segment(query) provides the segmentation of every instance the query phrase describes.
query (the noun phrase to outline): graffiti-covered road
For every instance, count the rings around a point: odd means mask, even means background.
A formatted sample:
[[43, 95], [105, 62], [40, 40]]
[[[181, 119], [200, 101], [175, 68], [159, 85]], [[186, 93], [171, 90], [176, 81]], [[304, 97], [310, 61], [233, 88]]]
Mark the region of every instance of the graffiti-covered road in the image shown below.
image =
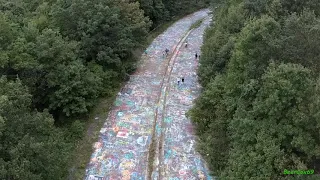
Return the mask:
[[[212, 179], [209, 175], [204, 163], [200, 156], [195, 150], [195, 138], [190, 120], [184, 115], [192, 106], [192, 102], [199, 94], [200, 90], [200, 86], [197, 81], [196, 71], [199, 59], [195, 59], [195, 52], [199, 54], [202, 43], [202, 38], [205, 28], [210, 24], [210, 17], [208, 10], [202, 10], [186, 17], [178, 21], [169, 28], [162, 34], [156, 38], [148, 48], [147, 53], [142, 56], [141, 64], [136, 72], [130, 78], [130, 80], [119, 93], [112, 109], [109, 114], [103, 127], [100, 132], [99, 141], [94, 144], [94, 151], [86, 170], [86, 180], [145, 180], [149, 179], [170, 180], [193, 180], [204, 179], [208, 180]], [[204, 19], [201, 26], [191, 31], [189, 29], [191, 25], [200, 19]], [[177, 85], [177, 78], [183, 76], [185, 83]], [[170, 51], [168, 57], [164, 56], [163, 52], [167, 47]], [[184, 41], [188, 41], [188, 47], [184, 46]]]

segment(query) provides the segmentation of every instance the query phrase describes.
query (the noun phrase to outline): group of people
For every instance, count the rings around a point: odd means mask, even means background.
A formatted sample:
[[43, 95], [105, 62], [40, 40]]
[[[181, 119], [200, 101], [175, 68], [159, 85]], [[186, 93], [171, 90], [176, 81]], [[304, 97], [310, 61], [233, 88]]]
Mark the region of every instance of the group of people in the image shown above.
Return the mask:
[[[167, 47], [163, 52], [163, 57], [167, 57], [169, 53], [169, 49]], [[200, 55], [196, 54], [198, 53], [196, 51], [195, 57], [196, 61], [198, 59], [200, 59]], [[186, 39], [185, 44], [185, 48], [189, 47], [188, 46], [188, 42]], [[147, 54], [148, 54], [147, 51], [147, 49], [145, 49], [144, 53]]]
[[[177, 83], [179, 87], [181, 85], [179, 84], [184, 84], [185, 80], [185, 78], [183, 77], [178, 77], [177, 79]], [[167, 47], [163, 52], [163, 57], [165, 57], [169, 55], [169, 50]], [[200, 55], [198, 55], [197, 51], [195, 54], [195, 59], [197, 59], [195, 60], [200, 59]], [[189, 47], [188, 46], [188, 41], [185, 41], [185, 48]], [[146, 50], [145, 53], [146, 54], [147, 54]]]
[[[196, 51], [195, 58], [195, 59], [199, 59], [198, 58], [200, 59], [200, 54], [199, 56]], [[188, 41], [186, 39], [185, 44], [185, 48], [189, 47], [188, 46]]]
[[[181, 82], [181, 84], [184, 84], [185, 80], [184, 77], [180, 77], [182, 78], [178, 77], [177, 79], [177, 83], [179, 87]], [[200, 55], [198, 55], [197, 51], [195, 54], [195, 59], [197, 59], [195, 60], [200, 59]], [[186, 39], [185, 44], [185, 48], [189, 47], [188, 46], [188, 42]]]
[[164, 52], [163, 50], [163, 57], [169, 56], [168, 55], [169, 53], [169, 49], [166, 48]]
[[200, 59], [200, 55], [196, 54], [198, 53], [196, 51], [195, 57], [196, 61], [198, 59]]

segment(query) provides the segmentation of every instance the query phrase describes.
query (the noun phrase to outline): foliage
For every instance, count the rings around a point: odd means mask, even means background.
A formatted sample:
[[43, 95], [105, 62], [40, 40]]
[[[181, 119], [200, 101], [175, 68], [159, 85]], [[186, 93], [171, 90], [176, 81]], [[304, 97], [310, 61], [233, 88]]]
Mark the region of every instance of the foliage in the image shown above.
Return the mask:
[[[173, 16], [185, 14], [205, 6], [205, 0], [194, 1], [186, 0], [180, 2], [161, 0], [152, 1], [146, 0], [139, 1], [107, 0], [73, 0], [69, 1], [61, 0], [0, 0], [0, 140], [0, 179], [51, 179], [67, 179], [69, 160], [77, 142], [83, 137], [85, 122], [75, 120], [84, 118], [97, 103], [97, 99], [114, 97], [116, 91], [129, 74], [135, 71], [138, 57], [132, 53], [136, 50], [145, 46], [147, 37], [152, 25], [157, 26], [165, 21], [170, 20]], [[89, 144], [87, 149], [92, 148]], [[84, 156], [80, 156], [87, 161]], [[82, 165], [86, 163], [82, 161]]]
[[153, 28], [158, 26], [160, 24], [167, 20], [171, 20], [174, 16], [178, 16], [182, 14], [186, 14], [198, 9], [206, 7], [210, 2], [210, 0], [182, 0], [178, 1], [174, 0], [134, 0], [138, 2], [139, 2], [141, 7], [144, 12], [144, 14], [152, 20], [153, 24]]
[[312, 158], [318, 156], [320, 152], [319, 143], [319, 131], [317, 127], [318, 124], [315, 113], [311, 111], [314, 100], [312, 96], [314, 93], [314, 83], [309, 70], [299, 65], [291, 64], [282, 64], [275, 69], [275, 64], [271, 64], [271, 66], [261, 78], [261, 84], [250, 109], [244, 106], [239, 106], [230, 123], [228, 129], [231, 134], [231, 147], [228, 162], [228, 166], [222, 174], [222, 177], [245, 178], [253, 178], [257, 179], [265, 177], [269, 177], [273, 179], [284, 179], [281, 175], [284, 169], [306, 169]]
[[199, 138], [198, 147], [199, 151], [205, 158], [213, 175], [223, 179], [301, 179], [301, 176], [283, 176], [283, 169], [318, 169], [318, 162], [320, 158], [319, 119], [319, 101], [320, 97], [319, 88], [319, 39], [319, 2], [310, 0], [296, 2], [277, 0], [264, 1], [256, 0], [228, 0], [214, 5], [216, 9], [215, 23], [206, 31], [198, 73], [201, 83], [204, 88], [194, 107], [190, 110], [189, 114], [196, 127], [197, 134]]
[[225, 76], [217, 75], [213, 81], [208, 85], [206, 89], [197, 100], [195, 106], [188, 114], [191, 118], [196, 126], [196, 132], [200, 139], [200, 141], [198, 144], [198, 149], [201, 154], [205, 157], [210, 169], [216, 169], [215, 175], [216, 174], [225, 167], [228, 157], [228, 148], [229, 146], [227, 133], [228, 118], [229, 120], [228, 114], [226, 110], [226, 105], [224, 101], [225, 82], [226, 78]]
[[196, 22], [191, 25], [189, 29], [192, 30], [190, 29], [195, 29], [201, 26], [201, 25], [203, 21], [203, 19], [200, 19], [196, 21]]
[[201, 65], [203, 65], [199, 67], [199, 75], [200, 81], [203, 86], [206, 86], [215, 75], [225, 72], [228, 63], [231, 57], [235, 44], [235, 39], [237, 35], [241, 30], [244, 25], [245, 20], [245, 11], [243, 7], [243, 4], [239, 4], [239, 6], [232, 6], [229, 8], [223, 6], [219, 12], [218, 20], [215, 24], [215, 28], [210, 29], [206, 31], [205, 37], [205, 42], [201, 49], [202, 51], [202, 55], [200, 61]]
[[1, 171], [1, 179], [59, 179], [63, 178], [66, 172], [65, 166], [67, 163], [70, 145], [64, 141], [64, 136], [62, 131], [54, 127], [54, 121], [51, 115], [46, 111], [42, 112], [32, 111], [29, 107], [31, 103], [31, 96], [26, 89], [26, 87], [22, 85], [20, 80], [12, 81], [9, 82], [6, 78], [0, 78], [0, 115], [1, 119], [0, 123], [1, 131], [0, 137], [1, 141], [0, 151]]
[[298, 16], [295, 12], [291, 15], [284, 21], [284, 25], [281, 40], [281, 57], [285, 58], [286, 61], [288, 61], [301, 64], [311, 69], [315, 72], [319, 72], [320, 64], [319, 65], [320, 49], [320, 19], [316, 17], [315, 13], [305, 10]]

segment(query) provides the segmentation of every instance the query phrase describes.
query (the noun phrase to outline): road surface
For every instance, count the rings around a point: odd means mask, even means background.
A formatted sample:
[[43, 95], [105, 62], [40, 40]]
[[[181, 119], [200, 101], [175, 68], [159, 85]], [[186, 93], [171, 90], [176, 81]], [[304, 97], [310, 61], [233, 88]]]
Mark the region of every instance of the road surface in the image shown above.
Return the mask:
[[[204, 162], [201, 157], [195, 150], [195, 138], [190, 120], [184, 115], [192, 106], [192, 102], [199, 94], [201, 88], [197, 81], [196, 71], [199, 59], [195, 59], [195, 52], [199, 54], [204, 31], [209, 24], [211, 18], [208, 10], [202, 10], [179, 20], [154, 40], [147, 50], [147, 54], [143, 54], [141, 64], [135, 74], [130, 77], [130, 80], [119, 93], [112, 109], [109, 114], [103, 127], [100, 132], [99, 141], [94, 144], [94, 151], [86, 170], [86, 180], [96, 179], [111, 180], [145, 180], [149, 179], [178, 180], [191, 180], [204, 179], [208, 180], [213, 179], [209, 176]], [[201, 26], [190, 31], [190, 26], [199, 19], [204, 19]], [[184, 84], [177, 85], [177, 78], [183, 76], [185, 80]], [[163, 56], [163, 52], [167, 47], [170, 51], [168, 56]], [[184, 48], [184, 42], [188, 40], [188, 47]]]

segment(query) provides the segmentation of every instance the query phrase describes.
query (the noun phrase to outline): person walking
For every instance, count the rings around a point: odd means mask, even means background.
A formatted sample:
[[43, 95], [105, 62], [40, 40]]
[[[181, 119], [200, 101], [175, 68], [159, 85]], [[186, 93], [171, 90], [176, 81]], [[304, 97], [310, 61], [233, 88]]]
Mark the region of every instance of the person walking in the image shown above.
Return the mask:
[[169, 49], [166, 48], [165, 52], [168, 57]]
[[188, 41], [186, 41], [185, 43], [185, 47], [186, 49], [188, 45]]
[[182, 84], [184, 84], [184, 77], [182, 77], [181, 80]]
[[177, 81], [178, 87], [180, 84], [180, 78], [178, 76]]
[[196, 51], [195, 58], [196, 60], [198, 57], [198, 55]]

